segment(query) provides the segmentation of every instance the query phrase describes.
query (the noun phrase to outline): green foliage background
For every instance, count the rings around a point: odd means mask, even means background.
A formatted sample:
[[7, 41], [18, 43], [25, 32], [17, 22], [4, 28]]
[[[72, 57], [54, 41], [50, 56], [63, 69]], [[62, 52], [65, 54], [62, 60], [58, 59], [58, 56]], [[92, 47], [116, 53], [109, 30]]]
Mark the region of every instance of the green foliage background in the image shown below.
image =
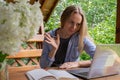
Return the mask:
[[[116, 21], [116, 7], [117, 1], [115, 0], [60, 0], [60, 1], [52, 14], [49, 20], [45, 25], [45, 31], [47, 31], [51, 30], [60, 26], [60, 16], [62, 13], [62, 12], [67, 6], [72, 5], [76, 5], [81, 6], [84, 11], [84, 13], [85, 13], [88, 24], [88, 29], [90, 30], [88, 30], [91, 36], [94, 40], [95, 44], [108, 44], [115, 43], [115, 31], [116, 23], [115, 25]], [[83, 60], [90, 59], [90, 58], [84, 51], [82, 55], [81, 54], [81, 59]]]

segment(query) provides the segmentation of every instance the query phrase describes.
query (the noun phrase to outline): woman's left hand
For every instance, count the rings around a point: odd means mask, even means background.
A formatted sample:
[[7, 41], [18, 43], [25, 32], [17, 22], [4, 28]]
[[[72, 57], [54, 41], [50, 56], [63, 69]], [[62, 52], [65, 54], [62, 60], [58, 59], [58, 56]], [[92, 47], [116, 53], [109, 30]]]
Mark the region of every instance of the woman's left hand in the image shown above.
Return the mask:
[[77, 67], [81, 66], [80, 65], [79, 62], [65, 62], [67, 63], [63, 63], [59, 68], [66, 69]]

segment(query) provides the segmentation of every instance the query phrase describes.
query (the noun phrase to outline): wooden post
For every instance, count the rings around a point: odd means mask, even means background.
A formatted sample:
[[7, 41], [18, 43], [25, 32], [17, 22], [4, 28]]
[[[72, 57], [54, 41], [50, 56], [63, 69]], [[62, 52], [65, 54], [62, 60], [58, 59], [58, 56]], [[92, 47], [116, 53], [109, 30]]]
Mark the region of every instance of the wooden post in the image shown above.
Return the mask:
[[117, 9], [116, 22], [116, 43], [120, 43], [120, 0], [117, 0]]
[[[52, 12], [57, 4], [59, 2], [57, 1], [61, 1], [59, 0], [45, 0], [41, 8], [42, 13], [43, 11], [44, 21], [47, 22], [49, 18], [52, 13]], [[48, 5], [49, 5], [49, 6], [48, 7]]]

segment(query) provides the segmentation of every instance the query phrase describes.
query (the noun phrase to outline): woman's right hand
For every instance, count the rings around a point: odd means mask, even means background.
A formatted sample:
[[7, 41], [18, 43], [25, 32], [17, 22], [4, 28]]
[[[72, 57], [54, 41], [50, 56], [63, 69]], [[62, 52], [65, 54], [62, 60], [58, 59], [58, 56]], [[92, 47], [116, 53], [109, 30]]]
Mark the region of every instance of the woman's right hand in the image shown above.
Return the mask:
[[64, 69], [68, 69], [78, 67], [80, 67], [80, 62], [66, 62], [62, 64], [59, 68]]
[[58, 33], [57, 36], [54, 38], [51, 37], [49, 33], [45, 33], [45, 38], [46, 38], [45, 42], [46, 42], [51, 45], [52, 45], [54, 49], [58, 49], [60, 42], [60, 37]]

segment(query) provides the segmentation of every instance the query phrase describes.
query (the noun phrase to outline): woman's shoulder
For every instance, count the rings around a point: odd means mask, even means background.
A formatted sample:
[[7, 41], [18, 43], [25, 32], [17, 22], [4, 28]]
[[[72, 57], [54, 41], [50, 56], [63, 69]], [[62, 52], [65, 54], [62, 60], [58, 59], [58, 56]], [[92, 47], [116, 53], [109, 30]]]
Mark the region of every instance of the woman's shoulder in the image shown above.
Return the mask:
[[56, 37], [56, 32], [58, 29], [59, 28], [54, 28], [56, 29], [51, 30], [48, 32], [46, 33], [48, 33], [52, 36], [50, 37]]
[[94, 41], [92, 37], [88, 35], [89, 36], [85, 36], [84, 39], [85, 40], [87, 40]]
[[84, 40], [84, 44], [90, 45], [94, 45], [95, 47], [95, 44], [92, 38], [90, 37], [85, 37]]

